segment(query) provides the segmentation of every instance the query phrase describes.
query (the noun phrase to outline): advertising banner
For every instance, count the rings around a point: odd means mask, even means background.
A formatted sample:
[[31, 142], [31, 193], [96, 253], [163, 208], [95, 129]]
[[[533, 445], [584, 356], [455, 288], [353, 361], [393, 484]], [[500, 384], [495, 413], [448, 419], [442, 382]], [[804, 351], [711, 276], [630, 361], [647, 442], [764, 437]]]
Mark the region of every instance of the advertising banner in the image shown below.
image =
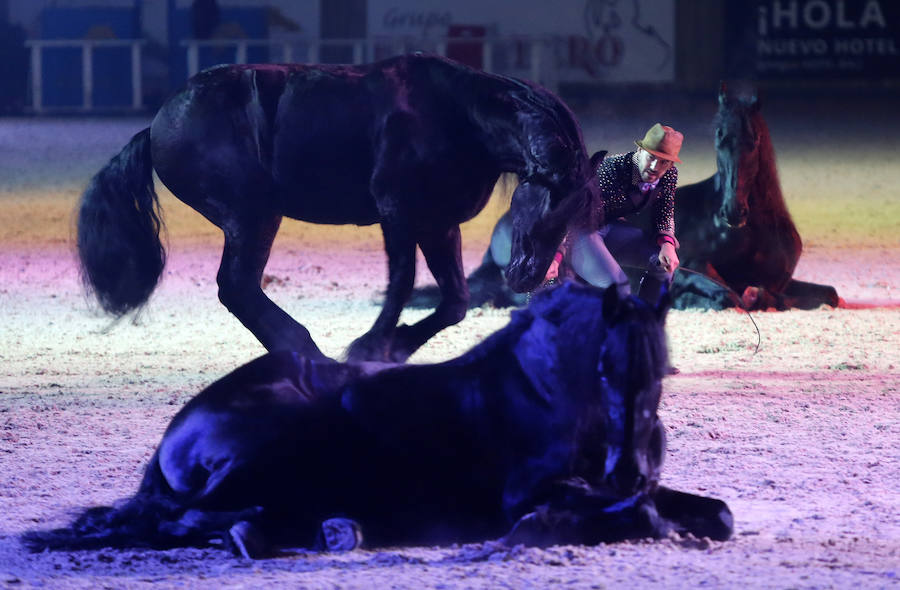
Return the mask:
[[511, 40], [512, 45], [501, 43], [495, 45], [505, 53], [492, 52], [491, 58], [513, 67], [528, 59], [528, 45], [535, 39], [542, 39], [545, 47], [544, 67], [553, 69], [559, 81], [665, 82], [673, 80], [675, 55], [674, 44], [675, 0], [491, 0], [368, 0], [368, 27], [370, 38], [408, 37], [423, 39], [466, 39], [448, 47], [448, 54], [458, 53], [464, 61], [478, 68], [485, 55], [476, 42], [480, 39]]
[[895, 0], [754, 0], [743, 3], [729, 3], [727, 19], [731, 27], [729, 42], [732, 63], [743, 63], [744, 73], [759, 78], [873, 78], [900, 75], [900, 3]]

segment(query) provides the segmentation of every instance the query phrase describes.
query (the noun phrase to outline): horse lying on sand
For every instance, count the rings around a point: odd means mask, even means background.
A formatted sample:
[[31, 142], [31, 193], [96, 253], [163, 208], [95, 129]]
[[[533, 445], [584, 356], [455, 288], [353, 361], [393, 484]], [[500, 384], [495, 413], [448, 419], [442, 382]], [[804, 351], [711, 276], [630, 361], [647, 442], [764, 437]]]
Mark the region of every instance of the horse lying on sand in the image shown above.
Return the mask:
[[814, 309], [824, 304], [836, 307], [841, 301], [833, 286], [795, 280], [793, 274], [802, 252], [802, 241], [785, 202], [778, 176], [774, 146], [757, 97], [730, 97], [723, 83], [718, 96], [718, 110], [714, 121], [717, 170], [709, 179], [677, 189], [675, 218], [683, 267], [696, 273], [677, 273], [672, 288], [675, 308], [700, 307], [714, 309], [741, 307], [745, 309]]
[[[521, 181], [510, 202], [514, 227], [512, 258], [505, 271], [510, 287], [525, 292], [539, 285], [572, 218], [586, 211], [596, 188], [579, 127], [569, 109], [551, 92], [526, 82], [481, 72], [439, 57], [411, 55], [360, 66], [292, 65], [232, 65], [213, 67], [189, 79], [186, 88], [163, 105], [148, 128], [140, 132], [93, 179], [82, 197], [78, 221], [78, 250], [84, 281], [106, 312], [121, 316], [145, 304], [157, 284], [166, 260], [159, 237], [161, 218], [152, 178], [153, 170], [174, 195], [224, 231], [224, 249], [217, 279], [220, 300], [269, 351], [290, 350], [311, 358], [325, 358], [305, 329], [264, 294], [260, 282], [282, 217], [326, 224], [381, 224], [388, 261], [388, 282], [383, 309], [370, 330], [350, 345], [347, 360], [404, 361], [434, 334], [466, 316], [468, 292], [462, 265], [459, 224], [474, 217], [485, 205], [501, 173], [516, 173]], [[396, 325], [414, 285], [417, 245], [440, 288], [440, 302], [433, 313], [412, 326]]]
[[323, 363], [287, 352], [269, 353], [222, 378], [196, 396], [173, 418], [147, 468], [137, 494], [118, 506], [89, 509], [68, 528], [27, 533], [22, 540], [32, 550], [139, 546], [161, 548], [226, 542], [246, 557], [273, 555], [278, 547], [317, 546], [327, 548], [354, 548], [363, 534], [367, 546], [468, 542], [502, 537], [511, 545], [591, 544], [665, 535], [673, 531], [724, 540], [732, 534], [732, 515], [723, 501], [668, 489], [658, 484], [665, 451], [665, 432], [657, 413], [667, 356], [662, 325], [666, 307], [652, 308], [635, 297], [620, 299], [616, 293], [569, 283], [537, 294], [528, 308], [515, 311], [509, 324], [459, 358], [433, 365], [385, 365]]

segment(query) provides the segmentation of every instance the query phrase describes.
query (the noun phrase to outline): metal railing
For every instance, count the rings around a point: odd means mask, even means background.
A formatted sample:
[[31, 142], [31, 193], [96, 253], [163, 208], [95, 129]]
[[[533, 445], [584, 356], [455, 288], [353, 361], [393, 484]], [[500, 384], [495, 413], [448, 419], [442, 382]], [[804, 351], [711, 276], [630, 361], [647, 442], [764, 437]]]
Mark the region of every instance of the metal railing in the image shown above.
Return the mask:
[[[482, 69], [487, 72], [506, 73], [511, 69], [517, 74], [554, 88], [557, 84], [546, 54], [553, 41], [550, 37], [516, 36], [419, 38], [415, 37], [371, 37], [363, 39], [326, 39], [296, 36], [279, 39], [231, 39], [185, 40], [180, 43], [186, 48], [188, 77], [200, 72], [200, 49], [206, 47], [221, 49], [235, 49], [235, 63], [247, 63], [248, 49], [255, 47], [269, 48], [271, 61], [311, 63], [319, 63], [322, 48], [349, 48], [352, 52], [351, 64], [360, 64], [414, 51], [424, 51], [448, 57], [449, 50], [465, 46], [481, 49]], [[499, 65], [498, 55], [513, 46], [516, 57], [512, 68]], [[505, 59], [505, 65], [509, 66], [510, 59]]]
[[[461, 50], [478, 61], [484, 71], [528, 78], [553, 90], [557, 88], [556, 70], [552, 63], [553, 38], [528, 36], [454, 37], [419, 38], [415, 37], [371, 37], [363, 39], [325, 39], [301, 36], [293, 36], [277, 39], [241, 39], [183, 40], [180, 45], [185, 48], [188, 78], [201, 70], [201, 48], [234, 49], [234, 63], [247, 63], [251, 48], [268, 48], [268, 61], [312, 63], [320, 63], [324, 48], [345, 48], [352, 64], [360, 64], [400, 54], [422, 51], [456, 58]], [[32, 110], [37, 113], [59, 110], [89, 112], [98, 110], [94, 94], [94, 49], [129, 46], [131, 59], [131, 104], [112, 107], [118, 110], [138, 111], [144, 109], [142, 79], [142, 39], [68, 40], [30, 40], [26, 42], [31, 51], [31, 74], [30, 89]], [[60, 106], [46, 104], [44, 89], [44, 51], [51, 48], [81, 48], [81, 104]]]
[[39, 114], [49, 109], [44, 103], [43, 82], [43, 52], [45, 48], [81, 48], [81, 72], [82, 88], [81, 105], [61, 108], [85, 111], [94, 111], [94, 83], [93, 54], [95, 48], [130, 47], [131, 63], [131, 88], [132, 100], [129, 109], [134, 110], [143, 110], [143, 101], [141, 48], [145, 41], [141, 39], [84, 40], [75, 39], [71, 40], [30, 40], [25, 43], [30, 49], [31, 71], [31, 90], [32, 109]]
[[235, 49], [235, 63], [243, 64], [247, 63], [248, 49], [256, 47], [264, 47], [274, 51], [281, 63], [291, 63], [298, 61], [305, 63], [319, 63], [321, 47], [352, 47], [352, 63], [359, 64], [366, 62], [366, 51], [367, 39], [322, 39], [293, 37], [284, 39], [217, 39], [197, 40], [191, 39], [182, 41], [181, 45], [187, 48], [187, 73], [189, 78], [200, 71], [200, 48]]

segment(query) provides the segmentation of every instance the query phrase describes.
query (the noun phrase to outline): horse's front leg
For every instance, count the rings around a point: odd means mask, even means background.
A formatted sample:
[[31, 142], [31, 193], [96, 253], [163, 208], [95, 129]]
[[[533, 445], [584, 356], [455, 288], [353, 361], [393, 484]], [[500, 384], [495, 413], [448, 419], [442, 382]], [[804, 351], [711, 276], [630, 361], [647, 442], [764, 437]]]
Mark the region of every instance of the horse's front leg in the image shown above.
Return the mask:
[[415, 277], [415, 262], [416, 243], [412, 232], [407, 224], [384, 221], [382, 225], [385, 247], [388, 259], [388, 284], [384, 303], [381, 312], [370, 330], [351, 344], [347, 352], [347, 360], [351, 362], [368, 361], [403, 361], [406, 357], [394, 358], [392, 354], [392, 342], [401, 311], [412, 293]]
[[439, 331], [462, 320], [466, 315], [469, 299], [469, 291], [462, 263], [461, 246], [461, 233], [458, 225], [443, 231], [420, 236], [419, 243], [428, 266], [438, 285], [441, 295], [441, 300], [434, 312], [411, 326], [401, 325], [396, 329], [390, 352], [391, 360], [402, 362]]
[[801, 309], [815, 309], [823, 304], [835, 307], [839, 307], [841, 302], [840, 298], [833, 286], [800, 281], [792, 278], [788, 283], [783, 292], [784, 297], [786, 304], [790, 307]]
[[697, 537], [709, 537], [710, 539], [723, 541], [729, 539], [733, 532], [733, 515], [725, 502], [714, 498], [706, 497], [678, 491], [662, 486], [658, 486], [651, 495], [660, 517], [671, 523], [674, 530], [680, 533], [690, 533]]
[[658, 513], [654, 503], [648, 495], [642, 494], [619, 500], [598, 492], [586, 486], [561, 486], [550, 500], [519, 519], [508, 534], [500, 540], [509, 547], [519, 544], [540, 547], [571, 544], [591, 545], [643, 538], [658, 538], [666, 535], [672, 528]]

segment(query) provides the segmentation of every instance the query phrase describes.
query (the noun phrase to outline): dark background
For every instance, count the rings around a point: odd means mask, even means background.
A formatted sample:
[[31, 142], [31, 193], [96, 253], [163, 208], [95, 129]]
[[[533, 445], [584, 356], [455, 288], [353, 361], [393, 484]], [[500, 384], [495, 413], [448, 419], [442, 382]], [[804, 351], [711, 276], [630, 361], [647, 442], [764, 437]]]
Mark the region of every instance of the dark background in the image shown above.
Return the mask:
[[[900, 2], [882, 0], [675, 0], [675, 73], [671, 82], [604, 84], [603, 93], [633, 96], [645, 90], [679, 96], [710, 95], [724, 79], [773, 95], [804, 94], [817, 98], [826, 95], [894, 95], [900, 87]], [[264, 3], [228, 3], [223, 6], [213, 0], [196, 0], [189, 9], [173, 0], [134, 0], [132, 7], [46, 2], [37, 21], [26, 28], [10, 19], [14, 4], [34, 0], [0, 0], [0, 113], [17, 114], [34, 112], [29, 79], [31, 63], [26, 41], [56, 39], [143, 39], [142, 52], [141, 110], [151, 112], [187, 78], [184, 40], [214, 37], [220, 23], [238, 23], [242, 35], [263, 40], [271, 34], [272, 10]], [[45, 110], [82, 112], [81, 49], [74, 47], [44, 48], [42, 71], [42, 105]], [[133, 111], [130, 52], [127, 47], [95, 48], [91, 113]], [[319, 29], [302, 33], [322, 39], [365, 39], [367, 0], [321, 0]], [[168, 40], [149, 39], [141, 17], [157, 7], [166, 12]], [[558, 86], [557, 91], [576, 106], [597, 94], [597, 84], [569, 83]], [[234, 50], [206, 47], [200, 49], [199, 66], [235, 61]], [[353, 54], [348, 47], [322, 47], [318, 60], [327, 63], [350, 63]], [[264, 47], [249, 47], [247, 60], [251, 62], [280, 61]], [[643, 10], [653, 10], [656, 0], [631, 0]]]

